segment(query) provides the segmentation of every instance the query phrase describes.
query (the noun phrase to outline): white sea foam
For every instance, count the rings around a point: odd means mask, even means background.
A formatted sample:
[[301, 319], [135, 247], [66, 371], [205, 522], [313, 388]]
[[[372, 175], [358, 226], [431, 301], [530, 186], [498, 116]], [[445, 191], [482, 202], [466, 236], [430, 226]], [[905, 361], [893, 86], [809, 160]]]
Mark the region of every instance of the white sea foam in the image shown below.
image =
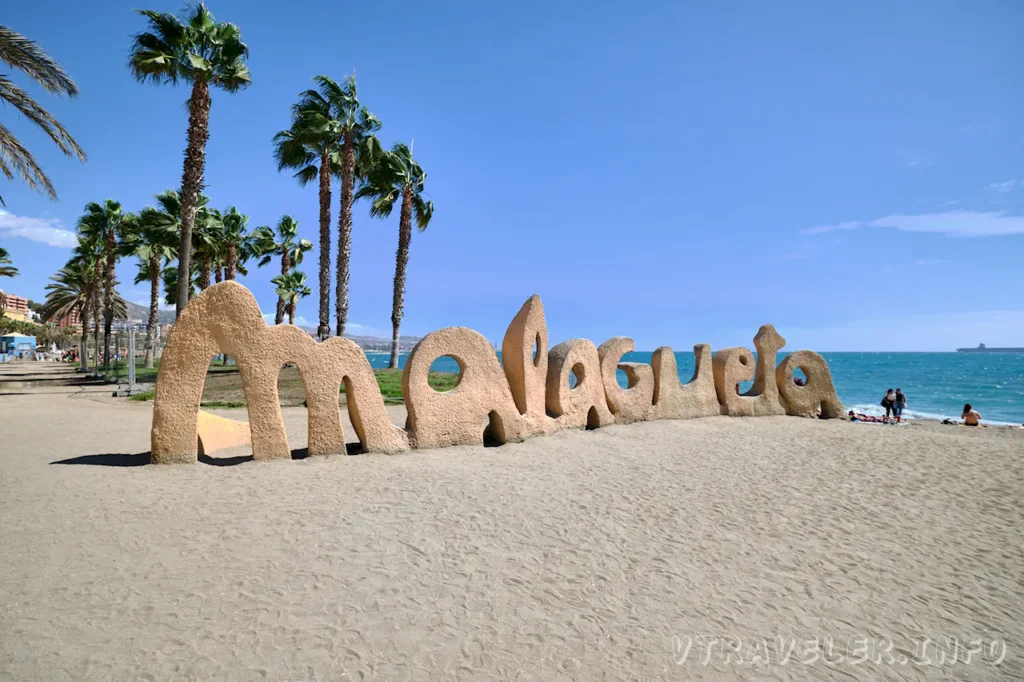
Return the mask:
[[[932, 420], [941, 421], [948, 418], [958, 420], [961, 415], [941, 414], [909, 410], [904, 410], [902, 414], [903, 418], [911, 420], [915, 419]], [[856, 404], [843, 407], [846, 411], [853, 410], [854, 412], [872, 416], [885, 416], [885, 410], [880, 405], [860, 404]], [[1016, 424], [1006, 422], [987, 420], [983, 419], [983, 423], [994, 425], [1016, 426]]]

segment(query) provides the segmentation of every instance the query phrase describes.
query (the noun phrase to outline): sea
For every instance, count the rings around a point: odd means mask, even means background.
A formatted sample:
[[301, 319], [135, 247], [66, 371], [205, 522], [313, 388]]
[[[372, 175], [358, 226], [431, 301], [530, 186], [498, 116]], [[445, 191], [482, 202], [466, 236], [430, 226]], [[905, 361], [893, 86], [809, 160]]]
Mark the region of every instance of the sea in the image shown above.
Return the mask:
[[[907, 396], [906, 418], [932, 419], [959, 418], [965, 403], [970, 403], [982, 416], [985, 423], [1024, 424], [1024, 353], [868, 353], [836, 352], [822, 354], [830, 366], [837, 393], [845, 408], [873, 415], [882, 415], [881, 399], [889, 388], [900, 388]], [[695, 365], [692, 352], [677, 352], [676, 357], [681, 381], [690, 381]], [[444, 355], [431, 366], [434, 371], [457, 373], [461, 370], [453, 358]], [[368, 357], [372, 367], [387, 367], [389, 354], [368, 352]], [[649, 352], [634, 352], [623, 356], [623, 361], [649, 363], [653, 354]], [[620, 385], [626, 386], [626, 376], [620, 370], [618, 377]], [[407, 354], [401, 354], [399, 365], [403, 368]], [[787, 354], [780, 351], [779, 362]], [[740, 386], [745, 391], [750, 383]]]

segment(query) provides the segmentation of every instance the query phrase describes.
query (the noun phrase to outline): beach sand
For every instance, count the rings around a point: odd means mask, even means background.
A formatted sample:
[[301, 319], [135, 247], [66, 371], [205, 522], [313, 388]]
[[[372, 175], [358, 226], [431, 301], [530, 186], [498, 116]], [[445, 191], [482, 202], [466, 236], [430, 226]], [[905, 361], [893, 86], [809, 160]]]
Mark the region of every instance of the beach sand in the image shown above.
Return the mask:
[[[0, 679], [20, 682], [70, 680], [603, 680], [1022, 679], [1024, 673], [1024, 432], [917, 424], [895, 427], [781, 417], [665, 421], [570, 432], [497, 448], [463, 447], [401, 454], [321, 457], [223, 466], [148, 466], [150, 404], [110, 400], [108, 388], [12, 384], [13, 370], [2, 367], [0, 458]], [[945, 637], [983, 641], [969, 664], [939, 663]], [[305, 447], [305, 409], [286, 408], [284, 417], [293, 449]], [[893, 645], [889, 658], [872, 643], [869, 656], [882, 662], [860, 662], [862, 638]], [[713, 637], [742, 643], [739, 655], [726, 662]], [[829, 637], [833, 648], [812, 657], [805, 642]], [[770, 663], [749, 665], [763, 637]], [[405, 419], [400, 407], [388, 409], [397, 425]], [[225, 410], [222, 415], [245, 419], [245, 410]]]

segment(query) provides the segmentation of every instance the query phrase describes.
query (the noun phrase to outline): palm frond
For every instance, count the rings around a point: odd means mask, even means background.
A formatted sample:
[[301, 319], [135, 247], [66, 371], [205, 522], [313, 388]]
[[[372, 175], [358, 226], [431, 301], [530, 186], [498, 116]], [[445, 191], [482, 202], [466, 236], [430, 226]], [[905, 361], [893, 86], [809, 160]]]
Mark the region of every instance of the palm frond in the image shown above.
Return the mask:
[[76, 97], [79, 93], [78, 88], [70, 77], [55, 60], [50, 57], [38, 44], [5, 26], [0, 26], [0, 60], [23, 72], [39, 85], [52, 94]]

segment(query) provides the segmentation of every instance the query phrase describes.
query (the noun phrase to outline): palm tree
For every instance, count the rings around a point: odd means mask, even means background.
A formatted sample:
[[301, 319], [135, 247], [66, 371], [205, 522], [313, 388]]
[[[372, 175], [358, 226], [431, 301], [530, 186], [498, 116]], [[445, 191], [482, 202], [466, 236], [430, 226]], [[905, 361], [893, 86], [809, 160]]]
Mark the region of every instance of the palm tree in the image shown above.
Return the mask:
[[[261, 227], [254, 231], [255, 240], [260, 245], [258, 249], [262, 256], [259, 262], [260, 267], [269, 263], [275, 255], [281, 255], [281, 275], [285, 276], [289, 274], [291, 270], [302, 262], [303, 254], [312, 248], [312, 244], [307, 240], [297, 238], [298, 232], [298, 223], [291, 216], [285, 215], [278, 222], [276, 235], [269, 227]], [[279, 296], [275, 317], [275, 324], [281, 324], [285, 311], [285, 299]]]
[[[161, 223], [163, 227], [179, 235], [182, 229], [182, 199], [180, 193], [174, 190], [166, 190], [154, 197], [159, 208], [152, 219]], [[197, 203], [197, 228], [193, 230], [192, 250], [197, 251], [201, 248], [210, 250], [210, 268], [212, 265], [216, 249], [205, 243], [211, 238], [218, 238], [216, 230], [204, 229], [209, 226], [210, 216], [207, 206], [210, 199], [204, 194], [200, 194]], [[194, 277], [186, 283], [186, 304], [195, 293], [199, 263], [193, 259], [189, 265]], [[168, 291], [166, 297], [167, 304], [177, 306], [177, 292], [172, 294]], [[165, 274], [169, 272], [176, 278], [178, 268], [164, 269]], [[170, 279], [170, 288], [178, 286], [175, 279]]]
[[88, 303], [86, 316], [83, 320], [83, 327], [87, 326], [90, 317], [93, 326], [94, 348], [94, 361], [93, 370], [94, 374], [99, 375], [100, 360], [100, 325], [104, 276], [104, 258], [101, 234], [86, 233], [77, 235], [79, 242], [73, 253], [71, 260], [80, 263], [91, 271], [88, 281], [88, 288], [86, 294]]
[[[0, 26], [0, 60], [12, 68], [22, 71], [49, 93], [59, 96], [65, 95], [72, 99], [78, 95], [78, 88], [61, 66], [44, 52], [35, 42], [4, 26]], [[85, 161], [86, 157], [84, 152], [61, 124], [26, 93], [4, 75], [0, 75], [0, 101], [8, 104], [43, 131], [65, 155]], [[6, 127], [0, 124], [0, 172], [10, 181], [17, 174], [31, 189], [45, 194], [52, 200], [57, 200], [57, 194], [50, 180], [32, 155]]]
[[[0, 277], [14, 277], [18, 275], [18, 269], [13, 266], [7, 251], [0, 246]], [[0, 290], [0, 318], [6, 307], [6, 295]]]
[[0, 277], [10, 277], [12, 278], [18, 275], [18, 269], [13, 266], [8, 253], [4, 248], [0, 247]]
[[246, 274], [243, 266], [244, 262], [252, 255], [253, 247], [253, 240], [246, 230], [249, 216], [239, 213], [233, 205], [222, 213], [221, 219], [222, 225], [221, 235], [224, 247], [224, 280], [235, 280], [237, 271]]
[[150, 300], [147, 325], [147, 337], [145, 343], [145, 368], [153, 368], [159, 320], [160, 284], [164, 264], [176, 256], [177, 242], [177, 234], [164, 213], [151, 207], [147, 207], [141, 211], [129, 237], [123, 241], [123, 255], [135, 255], [138, 260], [138, 272], [133, 283], [150, 282]]
[[213, 267], [221, 259], [224, 240], [222, 216], [219, 210], [202, 207], [197, 213], [193, 234], [192, 247], [199, 260], [199, 290], [203, 291], [210, 286]]
[[356, 81], [354, 74], [346, 77], [343, 87], [322, 76], [318, 77], [321, 90], [325, 91], [335, 118], [341, 122], [342, 147], [340, 175], [341, 179], [336, 294], [336, 335], [344, 336], [348, 312], [348, 289], [350, 274], [352, 215], [354, 199], [354, 185], [357, 173], [357, 161], [360, 168], [371, 168], [382, 155], [380, 144], [374, 134], [381, 126], [381, 122], [358, 101]]
[[51, 283], [46, 285], [47, 295], [42, 311], [45, 320], [59, 320], [77, 315], [82, 326], [79, 358], [81, 368], [85, 369], [87, 362], [88, 318], [92, 285], [93, 268], [85, 261], [72, 258], [64, 267], [51, 277]]
[[289, 320], [289, 324], [294, 324], [296, 308], [299, 298], [309, 296], [312, 292], [306, 284], [307, 278], [304, 272], [293, 269], [290, 273], [274, 276], [271, 281], [276, 285], [275, 291], [281, 300], [285, 301], [285, 307]]
[[[165, 303], [170, 306], [176, 306], [178, 286], [179, 279], [177, 266], [169, 265], [164, 268], [161, 276], [163, 283], [165, 298]], [[188, 287], [187, 296], [190, 298], [194, 296], [197, 290], [198, 269], [194, 267], [190, 278], [188, 278]]]
[[102, 204], [93, 202], [86, 205], [84, 214], [78, 220], [78, 232], [87, 238], [94, 239], [101, 244], [104, 257], [103, 270], [104, 274], [103, 299], [104, 327], [104, 367], [109, 369], [111, 328], [114, 317], [114, 303], [116, 280], [116, 262], [118, 255], [118, 239], [132, 231], [136, 217], [124, 212], [119, 202], [108, 199]]
[[389, 217], [396, 202], [401, 201], [398, 248], [396, 254], [396, 270], [394, 279], [392, 321], [393, 331], [389, 368], [398, 368], [399, 331], [403, 312], [405, 286], [413, 216], [420, 231], [424, 231], [430, 222], [433, 211], [433, 202], [425, 200], [423, 196], [426, 174], [412, 156], [411, 149], [402, 143], [397, 143], [369, 171], [365, 181], [355, 198], [372, 197], [370, 215], [381, 219]]
[[320, 236], [319, 281], [319, 324], [317, 334], [321, 341], [330, 335], [330, 250], [331, 246], [330, 223], [331, 178], [340, 163], [340, 122], [332, 117], [332, 110], [328, 101], [315, 90], [309, 90], [300, 95], [300, 101], [293, 106], [291, 129], [277, 133], [273, 140], [275, 157], [279, 170], [295, 169], [294, 177], [303, 186], [319, 178], [319, 218]]
[[[180, 80], [193, 84], [188, 106], [189, 112], [188, 140], [183, 169], [182, 184], [181, 229], [178, 258], [180, 271], [191, 272], [191, 254], [192, 238], [203, 180], [211, 101], [209, 89], [211, 84], [232, 93], [251, 85], [251, 77], [245, 62], [249, 50], [241, 39], [239, 28], [233, 24], [217, 22], [205, 5], [190, 5], [181, 19], [169, 13], [162, 13], [151, 10], [138, 10], [148, 21], [149, 31], [137, 34], [134, 39], [128, 66], [138, 81], [175, 84]], [[188, 299], [189, 282], [187, 278], [177, 284], [176, 315], [180, 315]]]

